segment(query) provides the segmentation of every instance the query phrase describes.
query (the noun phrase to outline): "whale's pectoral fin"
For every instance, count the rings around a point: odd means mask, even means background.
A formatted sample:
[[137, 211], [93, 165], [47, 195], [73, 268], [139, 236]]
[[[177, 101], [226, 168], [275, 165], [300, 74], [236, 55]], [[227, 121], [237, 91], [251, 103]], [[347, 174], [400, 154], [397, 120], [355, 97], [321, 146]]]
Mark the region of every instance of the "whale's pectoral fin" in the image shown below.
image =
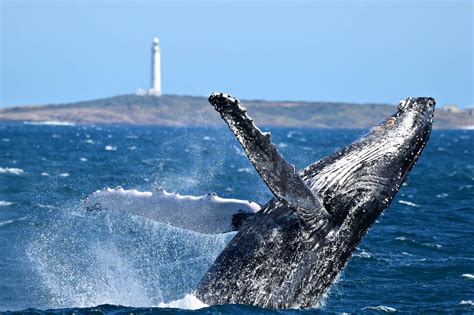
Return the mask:
[[325, 218], [329, 218], [330, 214], [326, 212], [322, 204], [305, 183], [296, 171], [294, 166], [286, 161], [278, 152], [275, 145], [271, 141], [271, 137], [270, 133], [264, 133], [254, 125], [253, 120], [248, 116], [245, 108], [241, 105], [239, 100], [229, 95], [218, 93], [214, 93], [209, 97], [209, 101], [220, 114], [239, 141], [244, 149], [248, 157], [266, 184], [278, 200], [287, 204], [291, 208], [296, 211], [301, 219], [307, 222], [311, 222]]

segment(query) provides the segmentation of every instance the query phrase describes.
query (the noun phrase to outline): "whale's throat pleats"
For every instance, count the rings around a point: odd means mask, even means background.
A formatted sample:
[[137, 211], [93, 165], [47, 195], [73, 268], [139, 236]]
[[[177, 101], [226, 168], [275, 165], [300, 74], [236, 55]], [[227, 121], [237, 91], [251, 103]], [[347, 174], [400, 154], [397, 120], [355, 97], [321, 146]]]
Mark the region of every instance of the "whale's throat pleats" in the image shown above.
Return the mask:
[[390, 156], [396, 153], [400, 146], [400, 142], [391, 138], [390, 142], [383, 139], [377, 143], [373, 143], [368, 135], [343, 150], [309, 166], [302, 171], [300, 175], [313, 192], [317, 192], [316, 194], [322, 201], [325, 208], [338, 220], [342, 219], [347, 213], [349, 209], [356, 209], [356, 206], [368, 202], [367, 198], [376, 199], [381, 195], [377, 193], [388, 188], [393, 180], [391, 177], [393, 174], [381, 172], [383, 162], [390, 161]]

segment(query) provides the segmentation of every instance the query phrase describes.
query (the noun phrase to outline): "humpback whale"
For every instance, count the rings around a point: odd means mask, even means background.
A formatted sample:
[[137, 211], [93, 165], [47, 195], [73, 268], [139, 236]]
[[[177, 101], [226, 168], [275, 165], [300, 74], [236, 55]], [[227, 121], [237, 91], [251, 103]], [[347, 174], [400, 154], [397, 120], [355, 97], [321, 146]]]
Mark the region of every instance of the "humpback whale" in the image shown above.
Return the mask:
[[304, 308], [318, 305], [343, 269], [356, 247], [383, 210], [388, 207], [411, 169], [419, 157], [430, 135], [435, 103], [435, 99], [428, 97], [408, 98], [400, 102], [396, 113], [371, 130], [368, 134], [340, 151], [309, 166], [298, 172], [293, 165], [286, 161], [271, 141], [271, 134], [259, 131], [238, 99], [226, 94], [213, 93], [208, 100], [220, 114], [243, 147], [249, 159], [274, 196], [261, 210], [245, 221], [239, 231], [211, 266], [196, 289], [196, 296], [206, 304], [247, 304], [275, 308]]

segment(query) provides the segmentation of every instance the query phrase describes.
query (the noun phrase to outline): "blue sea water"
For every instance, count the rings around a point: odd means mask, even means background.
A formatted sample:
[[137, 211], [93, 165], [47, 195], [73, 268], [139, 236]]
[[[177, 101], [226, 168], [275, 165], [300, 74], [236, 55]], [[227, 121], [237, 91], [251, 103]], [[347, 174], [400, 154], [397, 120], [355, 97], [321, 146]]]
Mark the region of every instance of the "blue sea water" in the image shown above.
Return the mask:
[[[99, 188], [120, 186], [149, 191], [160, 187], [183, 194], [200, 195], [215, 191], [219, 196], [246, 199], [264, 203], [272, 196], [244, 155], [239, 145], [227, 128], [180, 128], [144, 126], [42, 125], [2, 122], [0, 130], [0, 311], [43, 310], [50, 309], [52, 313], [86, 313], [90, 312], [123, 313], [272, 313], [409, 312], [474, 312], [474, 131], [434, 130], [426, 149], [392, 204], [378, 220], [356, 251], [339, 280], [333, 286], [323, 304], [318, 309], [280, 311], [240, 305], [213, 306], [195, 311], [156, 307], [161, 303], [178, 299], [191, 292], [212, 262], [233, 235], [205, 235], [168, 226], [122, 212], [86, 212], [82, 206], [83, 199]], [[364, 130], [271, 129], [273, 140], [287, 159], [301, 168], [343, 147], [368, 131]]]

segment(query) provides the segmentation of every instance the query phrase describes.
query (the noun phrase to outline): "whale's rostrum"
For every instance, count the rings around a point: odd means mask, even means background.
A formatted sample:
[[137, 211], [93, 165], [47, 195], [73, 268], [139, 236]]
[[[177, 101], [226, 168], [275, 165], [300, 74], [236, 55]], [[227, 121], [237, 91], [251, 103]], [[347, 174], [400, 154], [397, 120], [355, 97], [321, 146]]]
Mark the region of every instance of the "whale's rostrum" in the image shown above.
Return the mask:
[[213, 93], [208, 100], [222, 116], [243, 147], [248, 157], [274, 196], [260, 211], [245, 222], [240, 230], [214, 262], [198, 286], [195, 294], [206, 304], [237, 303], [279, 308], [300, 307], [309, 307], [318, 305], [346, 264], [354, 250], [375, 220], [390, 203], [423, 150], [430, 134], [435, 103], [434, 99], [428, 97], [408, 98], [400, 102], [397, 112], [373, 129], [370, 133], [336, 153], [309, 166], [299, 172], [278, 153], [269, 133], [263, 133], [255, 125], [238, 100], [226, 94]]

